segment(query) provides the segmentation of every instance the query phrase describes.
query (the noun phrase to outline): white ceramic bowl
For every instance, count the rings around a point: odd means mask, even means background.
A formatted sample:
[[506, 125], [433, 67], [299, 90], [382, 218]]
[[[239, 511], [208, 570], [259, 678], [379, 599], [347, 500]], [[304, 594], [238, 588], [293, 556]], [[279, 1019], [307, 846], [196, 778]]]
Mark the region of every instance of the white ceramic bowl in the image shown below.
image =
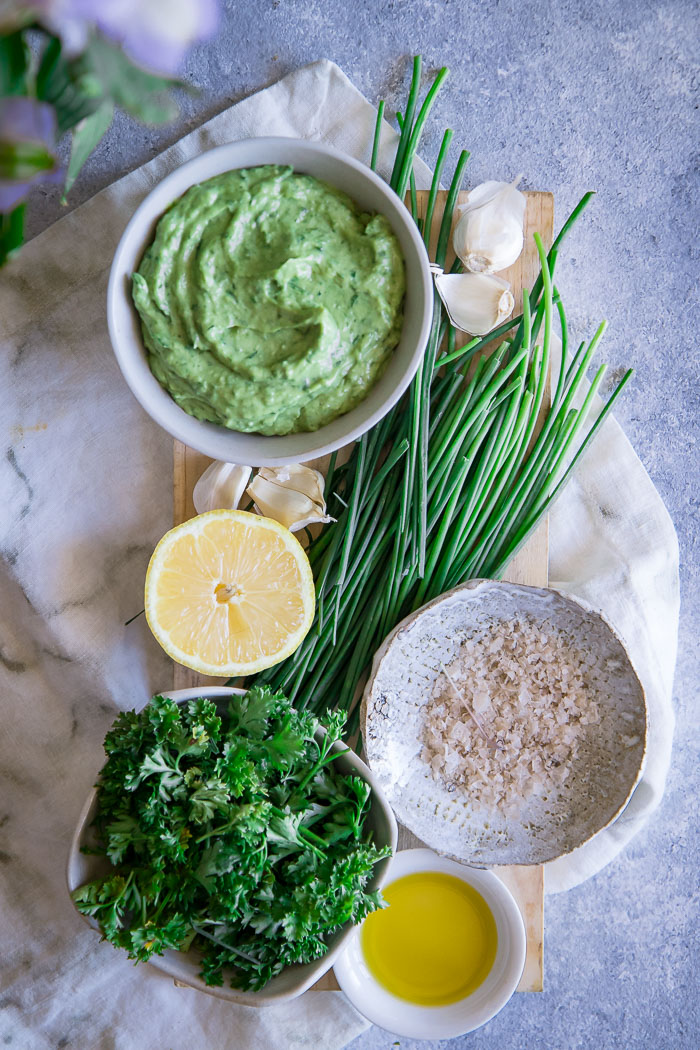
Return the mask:
[[[388, 185], [365, 165], [329, 147], [305, 140], [272, 137], [245, 140], [224, 145], [203, 153], [172, 172], [147, 195], [130, 220], [116, 250], [111, 269], [107, 301], [109, 333], [119, 366], [133, 394], [152, 418], [174, 437], [214, 459], [258, 466], [297, 462], [324, 455], [363, 435], [387, 413], [407, 388], [419, 365], [427, 340], [432, 316], [433, 292], [428, 257], [422, 240], [407, 208]], [[179, 407], [151, 373], [143, 343], [139, 318], [131, 300], [131, 278], [154, 235], [156, 223], [168, 206], [193, 185], [227, 171], [265, 164], [291, 165], [295, 170], [314, 176], [345, 192], [364, 209], [386, 215], [399, 241], [406, 266], [406, 291], [402, 336], [382, 376], [359, 406], [314, 432], [277, 436], [241, 433], [191, 417]]]
[[526, 937], [523, 920], [515, 900], [502, 882], [492, 872], [462, 865], [438, 855], [427, 849], [413, 849], [399, 852], [393, 859], [387, 886], [400, 877], [420, 872], [442, 872], [461, 879], [476, 889], [486, 901], [496, 921], [498, 945], [493, 967], [482, 984], [467, 997], [446, 1006], [425, 1006], [413, 1004], [394, 995], [377, 982], [366, 963], [358, 930], [354, 930], [345, 950], [333, 967], [340, 987], [353, 1004], [368, 1020], [392, 1033], [416, 1039], [448, 1039], [473, 1031], [488, 1021], [505, 1006], [519, 983], [525, 963]]
[[[309, 964], [288, 966], [260, 991], [241, 991], [226, 985], [219, 987], [208, 986], [199, 976], [200, 964], [197, 953], [168, 950], [161, 956], [152, 956], [150, 963], [179, 982], [208, 993], [219, 998], [251, 1006], [267, 1006], [295, 998], [308, 989], [331, 967], [353, 933], [354, 927], [348, 924], [328, 939], [329, 949], [325, 956]], [[80, 847], [90, 841], [90, 826], [97, 810], [97, 796], [94, 788], [84, 803], [70, 846], [66, 874], [69, 893], [109, 870], [109, 864], [103, 857], [81, 854]], [[367, 820], [377, 846], [389, 845], [395, 852], [397, 840], [397, 826], [392, 812], [374, 776], [354, 752], [350, 751], [335, 760], [334, 766], [345, 774], [355, 774], [369, 783], [372, 789], [371, 804]], [[244, 694], [245, 690], [221, 686], [163, 692], [178, 703], [201, 697], [215, 699]], [[367, 890], [380, 889], [388, 875], [391, 858], [386, 858], [376, 865]], [[81, 915], [90, 926], [98, 930], [97, 922]], [[338, 741], [333, 748], [337, 750], [343, 746]]]

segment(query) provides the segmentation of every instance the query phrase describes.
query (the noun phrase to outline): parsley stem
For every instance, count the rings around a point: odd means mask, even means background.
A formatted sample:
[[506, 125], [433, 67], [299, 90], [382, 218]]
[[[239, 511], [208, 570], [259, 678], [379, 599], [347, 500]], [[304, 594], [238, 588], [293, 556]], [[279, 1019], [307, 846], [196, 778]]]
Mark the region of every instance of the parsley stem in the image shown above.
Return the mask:
[[[295, 830], [299, 839], [305, 839], [304, 843], [307, 847], [320, 856], [325, 858], [326, 855], [323, 849], [319, 849], [315, 844], [316, 843], [325, 848], [328, 845], [325, 840], [304, 826], [299, 824]], [[271, 805], [270, 812], [282, 820], [286, 819], [290, 815], [277, 807]]]
[[220, 939], [204, 930], [192, 921], [191, 926], [196, 933], [221, 947], [239, 956], [256, 965], [259, 965], [259, 959], [240, 949]]
[[300, 825], [298, 831], [306, 838], [321, 845], [319, 846], [325, 847], [327, 844], [323, 838], [317, 835], [307, 827], [304, 825]]
[[227, 823], [216, 828], [213, 828], [201, 836], [194, 840], [194, 844], [198, 845], [205, 841], [214, 835], [219, 835], [224, 833], [234, 827], [239, 821], [238, 814], [236, 817]]
[[300, 782], [295, 791], [301, 792], [323, 767], [329, 764], [337, 758], [351, 750], [348, 746], [345, 749], [332, 751], [322, 751], [320, 758]]

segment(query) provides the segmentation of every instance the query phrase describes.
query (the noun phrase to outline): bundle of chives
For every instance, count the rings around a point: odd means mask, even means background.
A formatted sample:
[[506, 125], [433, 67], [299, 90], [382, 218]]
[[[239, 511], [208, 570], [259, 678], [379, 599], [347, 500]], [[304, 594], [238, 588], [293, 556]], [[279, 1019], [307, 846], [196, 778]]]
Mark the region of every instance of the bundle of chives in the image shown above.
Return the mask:
[[[553, 277], [559, 247], [593, 195], [588, 192], [570, 215], [547, 255], [538, 235], [534, 236], [542, 269], [518, 316], [456, 350], [456, 335], [436, 292], [432, 325], [423, 361], [406, 396], [378, 425], [355, 445], [347, 462], [338, 468], [333, 456], [326, 481], [326, 499], [337, 524], [328, 528], [308, 546], [319, 603], [314, 625], [295, 655], [257, 677], [291, 696], [299, 707], [351, 708], [360, 681], [383, 638], [406, 615], [453, 586], [479, 576], [499, 578], [563, 488], [632, 374], [627, 372], [588, 430], [585, 424], [606, 370], [601, 366], [584, 398], [580, 396], [589, 364], [606, 326], [602, 324], [588, 345], [583, 342], [569, 363], [566, 317]], [[402, 198], [411, 186], [410, 206], [418, 223], [412, 168], [422, 128], [448, 70], [441, 69], [418, 109], [422, 61], [416, 57], [390, 184]], [[434, 261], [444, 269], [454, 211], [469, 153], [463, 152], [458, 159], [438, 234]], [[535, 429], [542, 412], [549, 373], [555, 310], [560, 324], [562, 344], [561, 362], [552, 400], [536, 438]], [[427, 247], [440, 180], [452, 137], [448, 129], [441, 143], [421, 229]], [[372, 151], [372, 168], [376, 166], [384, 105], [379, 106]], [[485, 352], [499, 338], [505, 337], [495, 351]]]

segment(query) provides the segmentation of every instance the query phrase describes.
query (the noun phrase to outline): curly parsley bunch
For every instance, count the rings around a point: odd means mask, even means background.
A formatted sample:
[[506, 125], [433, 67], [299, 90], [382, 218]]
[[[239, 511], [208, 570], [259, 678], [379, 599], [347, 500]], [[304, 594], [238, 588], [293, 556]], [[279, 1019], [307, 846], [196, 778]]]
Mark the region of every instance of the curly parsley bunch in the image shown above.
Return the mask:
[[369, 806], [370, 786], [358, 776], [339, 774], [331, 764], [340, 752], [331, 748], [343, 730], [344, 714], [331, 714], [323, 721], [293, 707], [284, 694], [256, 685], [244, 696], [232, 696], [223, 717], [213, 702], [201, 698], [182, 705], [158, 695], [140, 712], [121, 713], [104, 739], [108, 759], [100, 775], [96, 824], [101, 852], [111, 860], [112, 872], [75, 890], [72, 896], [80, 912], [97, 919], [104, 937], [140, 962], [169, 948], [185, 950], [195, 946], [202, 954], [202, 977], [210, 986], [223, 984], [223, 970], [232, 970], [231, 986], [258, 990], [290, 963], [309, 963], [327, 952], [327, 936], [349, 921], [355, 923], [383, 904], [379, 891], [365, 891], [375, 863], [391, 851], [374, 847], [364, 825]]

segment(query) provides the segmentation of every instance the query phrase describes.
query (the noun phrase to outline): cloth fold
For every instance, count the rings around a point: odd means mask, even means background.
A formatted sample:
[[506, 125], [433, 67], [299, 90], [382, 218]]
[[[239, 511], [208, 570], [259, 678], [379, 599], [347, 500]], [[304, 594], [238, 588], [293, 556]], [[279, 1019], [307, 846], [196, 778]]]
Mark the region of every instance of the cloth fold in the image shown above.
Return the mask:
[[[0, 340], [6, 451], [2, 462], [0, 679], [3, 688], [0, 739], [0, 891], [3, 938], [1, 1037], [17, 1046], [56, 1047], [187, 1050], [341, 1048], [367, 1025], [339, 992], [310, 992], [292, 1003], [256, 1012], [175, 986], [151, 967], [135, 967], [82, 923], [67, 899], [63, 872], [68, 845], [80, 806], [102, 763], [101, 741], [118, 710], [142, 705], [153, 692], [170, 687], [172, 668], [140, 617], [124, 626], [141, 609], [143, 581], [150, 553], [171, 522], [172, 440], [143, 413], [122, 380], [105, 331], [105, 292], [112, 256], [128, 218], [153, 185], [180, 163], [215, 145], [251, 136], [282, 135], [319, 139], [363, 160], [369, 157], [376, 112], [335, 65], [321, 60], [223, 112], [146, 164], [107, 188], [33, 240], [0, 276]], [[599, 606], [626, 639], [647, 691], [651, 718], [647, 771], [622, 819], [576, 853], [548, 867], [549, 889], [565, 889], [602, 868], [639, 829], [660, 799], [669, 762], [672, 721], [670, 697], [678, 619], [677, 549], [671, 520], [638, 459], [614, 420], [608, 422], [551, 516], [551, 582]], [[387, 175], [396, 133], [385, 127], [378, 170]], [[428, 184], [430, 172], [419, 162], [415, 170], [419, 188]]]

